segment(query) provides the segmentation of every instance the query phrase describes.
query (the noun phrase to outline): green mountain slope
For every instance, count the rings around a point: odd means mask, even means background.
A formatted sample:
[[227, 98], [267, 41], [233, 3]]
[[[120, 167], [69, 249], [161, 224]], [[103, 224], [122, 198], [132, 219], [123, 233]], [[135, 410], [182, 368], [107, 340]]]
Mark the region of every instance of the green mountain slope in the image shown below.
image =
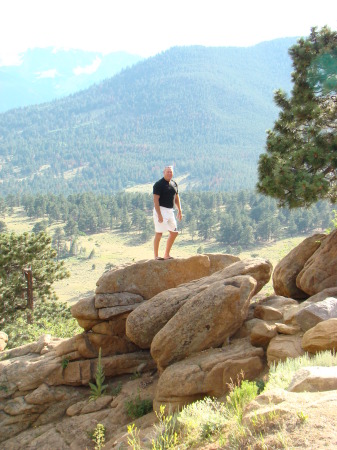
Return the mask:
[[234, 190], [254, 187], [256, 180], [256, 166], [258, 155], [263, 151], [266, 131], [278, 115], [273, 103], [273, 91], [280, 87], [289, 91], [291, 67], [287, 50], [295, 41], [294, 37], [264, 43], [248, 48], [177, 47], [145, 60], [109, 79], [86, 90], [54, 102], [0, 114], [0, 159], [3, 192], [32, 191], [74, 192], [83, 191], [115, 192], [129, 186], [154, 180], [160, 175], [163, 164], [175, 164], [177, 175], [189, 174], [188, 184], [203, 190]]

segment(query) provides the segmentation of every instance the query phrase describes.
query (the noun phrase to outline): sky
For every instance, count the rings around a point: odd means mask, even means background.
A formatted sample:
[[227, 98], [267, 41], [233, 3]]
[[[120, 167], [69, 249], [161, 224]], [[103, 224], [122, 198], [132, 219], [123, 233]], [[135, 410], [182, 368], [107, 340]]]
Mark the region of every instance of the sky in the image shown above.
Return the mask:
[[212, 46], [250, 46], [261, 42], [283, 37], [308, 36], [312, 26], [322, 27], [327, 24], [332, 30], [337, 30], [337, 0], [165, 0], [0, 0], [0, 66], [18, 64], [20, 60], [20, 54], [30, 48], [38, 48], [53, 47], [57, 49], [79, 49], [104, 53], [123, 51], [145, 57], [149, 57], [175, 46], [197, 45]]

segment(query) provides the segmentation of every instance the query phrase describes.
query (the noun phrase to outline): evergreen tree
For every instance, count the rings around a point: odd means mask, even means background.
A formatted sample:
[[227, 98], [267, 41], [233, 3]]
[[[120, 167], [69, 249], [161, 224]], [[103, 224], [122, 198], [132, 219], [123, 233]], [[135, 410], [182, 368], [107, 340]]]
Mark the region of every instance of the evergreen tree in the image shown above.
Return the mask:
[[31, 269], [34, 298], [34, 302], [55, 298], [55, 294], [52, 286], [55, 281], [68, 277], [69, 273], [65, 270], [64, 263], [55, 261], [56, 252], [51, 246], [51, 238], [43, 232], [36, 234], [23, 233], [21, 236], [14, 233], [8, 234], [0, 234], [0, 316], [3, 324], [13, 321], [23, 311], [27, 310], [28, 306], [33, 310], [33, 304], [29, 305], [28, 299], [25, 294], [27, 289], [27, 283], [24, 274], [25, 269]]
[[319, 31], [313, 28], [309, 37], [305, 39], [300, 39], [297, 44], [290, 48], [289, 53], [293, 61], [294, 71], [292, 75], [293, 88], [291, 98], [279, 89], [275, 95], [275, 103], [280, 107], [281, 111], [272, 131], [268, 131], [266, 147], [267, 153], [260, 155], [258, 171], [259, 179], [257, 186], [259, 192], [273, 197], [279, 200], [279, 204], [291, 207], [308, 206], [320, 199], [329, 199], [333, 204], [337, 199], [337, 96], [337, 32], [333, 32], [328, 27], [324, 27]]

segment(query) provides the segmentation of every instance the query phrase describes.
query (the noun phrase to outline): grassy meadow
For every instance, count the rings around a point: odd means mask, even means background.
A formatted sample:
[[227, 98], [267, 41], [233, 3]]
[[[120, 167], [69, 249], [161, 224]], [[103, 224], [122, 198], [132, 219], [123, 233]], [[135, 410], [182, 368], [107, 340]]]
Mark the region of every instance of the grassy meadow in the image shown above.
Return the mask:
[[[153, 257], [152, 240], [140, 244], [138, 232], [123, 233], [118, 230], [107, 230], [107, 232], [78, 237], [78, 245], [86, 250], [83, 256], [72, 257], [65, 259], [66, 268], [71, 272], [70, 278], [55, 283], [55, 290], [60, 300], [72, 304], [81, 298], [94, 292], [97, 281], [109, 265], [114, 267], [137, 261], [150, 259]], [[255, 257], [268, 258], [274, 266], [293, 248], [303, 240], [306, 236], [300, 236], [267, 243], [258, 247], [244, 251], [238, 254], [241, 259]], [[178, 237], [172, 250], [172, 255], [176, 257], [187, 257], [197, 254], [201, 247], [203, 253], [226, 253], [226, 247], [218, 243], [213, 240], [205, 241], [196, 238], [192, 239], [185, 229]], [[21, 208], [14, 208], [12, 214], [6, 216], [4, 220], [9, 232], [22, 233], [26, 231], [30, 232], [36, 223], [42, 219], [31, 220]], [[63, 225], [62, 223], [53, 223], [46, 231], [52, 236], [56, 227]], [[272, 287], [271, 282], [264, 288], [266, 295], [272, 294]], [[167, 237], [163, 235], [161, 246], [161, 252], [163, 253]], [[90, 254], [93, 249], [96, 253], [89, 259]]]

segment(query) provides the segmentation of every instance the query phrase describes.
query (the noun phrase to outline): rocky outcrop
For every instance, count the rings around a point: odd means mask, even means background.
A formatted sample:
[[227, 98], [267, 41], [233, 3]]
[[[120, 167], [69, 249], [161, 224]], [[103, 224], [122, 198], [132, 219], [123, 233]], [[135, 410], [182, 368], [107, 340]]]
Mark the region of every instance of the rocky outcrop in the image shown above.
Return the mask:
[[141, 348], [149, 348], [154, 337], [179, 310], [185, 303], [215, 283], [230, 278], [241, 275], [251, 275], [256, 281], [256, 286], [251, 295], [255, 295], [270, 279], [272, 268], [270, 262], [262, 259], [246, 260], [234, 263], [222, 270], [217, 272], [212, 275], [190, 283], [184, 284], [174, 289], [170, 289], [155, 296], [148, 301], [143, 303], [134, 311], [129, 315], [126, 324], [126, 333], [130, 340], [134, 342]]
[[[263, 356], [263, 350], [250, 345], [248, 340], [243, 340], [236, 341], [229, 345], [218, 349], [209, 349], [185, 359], [170, 366], [164, 371], [159, 379], [154, 405], [154, 410], [159, 410], [159, 405], [165, 405], [173, 411], [178, 409], [187, 404], [206, 396], [214, 396], [218, 397], [229, 391], [229, 383], [236, 379], [237, 374], [243, 371], [245, 379], [254, 379], [264, 369]], [[234, 367], [239, 371], [234, 374]]]
[[321, 240], [321, 245], [306, 262], [303, 268], [297, 276], [296, 283], [299, 288], [311, 296], [325, 289], [337, 286], [337, 273], [336, 269], [337, 265], [337, 229]]
[[307, 331], [303, 336], [302, 345], [303, 349], [311, 353], [314, 353], [325, 350], [337, 350], [337, 319], [333, 318], [319, 323], [315, 326]]
[[127, 292], [139, 295], [145, 299], [149, 299], [161, 292], [187, 282], [206, 276], [210, 275], [210, 259], [205, 255], [197, 255], [189, 258], [182, 258], [163, 261], [150, 260], [133, 264], [116, 270], [112, 270], [103, 274], [97, 282], [96, 294], [107, 294]]
[[316, 303], [312, 303], [308, 305], [299, 312], [295, 316], [296, 321], [303, 331], [306, 331], [318, 324], [320, 322], [333, 318], [337, 318], [337, 298], [329, 297], [324, 300], [320, 302]]
[[192, 354], [197, 353], [209, 348], [217, 347], [223, 344], [229, 336], [233, 335], [241, 326], [247, 315], [250, 299], [257, 283], [251, 276], [238, 276], [215, 283], [187, 301], [179, 310], [155, 336], [151, 345], [151, 353], [160, 371], [173, 363], [181, 360]]
[[[119, 428], [129, 422], [125, 409], [127, 385], [132, 385], [143, 399], [143, 390], [148, 392], [156, 411], [162, 403], [171, 411], [207, 395], [221, 397], [241, 375], [247, 380], [263, 376], [269, 365], [302, 355], [307, 351], [311, 353], [337, 347], [337, 319], [335, 315], [337, 284], [333, 285], [333, 276], [329, 274], [329, 263], [325, 278], [318, 271], [317, 286], [332, 283], [330, 287], [313, 295], [303, 302], [288, 297], [290, 290], [267, 297], [255, 296], [270, 279], [272, 267], [268, 261], [261, 259], [240, 260], [232, 255], [200, 255], [192, 258], [164, 261], [144, 261], [106, 273], [98, 281], [95, 295], [81, 300], [72, 307], [72, 313], [86, 332], [69, 339], [55, 339], [47, 335], [40, 338], [37, 342], [4, 352], [0, 357], [0, 438], [3, 448], [90, 448], [86, 431], [94, 429], [98, 421], [108, 426], [107, 448], [115, 448], [115, 436], [125, 437], [125, 429]], [[295, 391], [333, 388], [335, 382], [332, 369], [321, 376], [313, 371], [299, 373], [290, 386]], [[311, 260], [324, 248], [329, 256], [333, 255], [332, 249], [324, 247], [330, 236], [321, 239], [322, 244], [315, 250], [316, 236], [309, 240], [311, 250], [294, 252], [297, 276], [280, 269], [278, 276], [285, 283], [287, 276], [297, 279], [302, 271], [311, 267]], [[94, 380], [101, 348], [101, 362], [107, 383], [123, 380], [122, 392], [114, 394], [113, 389], [101, 398], [89, 403], [88, 383]], [[244, 416], [249, 420], [249, 408]], [[155, 420], [153, 413], [148, 420]], [[145, 378], [149, 378], [150, 388]]]
[[277, 264], [273, 273], [273, 285], [275, 294], [296, 299], [304, 299], [308, 297], [308, 293], [300, 289], [297, 285], [297, 277], [310, 257], [314, 254], [324, 240], [326, 236], [325, 234], [316, 234], [310, 237], [309, 237], [296, 247]]
[[272, 363], [276, 363], [280, 361], [284, 361], [288, 358], [296, 358], [304, 354], [302, 342], [302, 336], [298, 334], [294, 335], [278, 335], [273, 338], [270, 342], [267, 349], [267, 358], [269, 367]]

